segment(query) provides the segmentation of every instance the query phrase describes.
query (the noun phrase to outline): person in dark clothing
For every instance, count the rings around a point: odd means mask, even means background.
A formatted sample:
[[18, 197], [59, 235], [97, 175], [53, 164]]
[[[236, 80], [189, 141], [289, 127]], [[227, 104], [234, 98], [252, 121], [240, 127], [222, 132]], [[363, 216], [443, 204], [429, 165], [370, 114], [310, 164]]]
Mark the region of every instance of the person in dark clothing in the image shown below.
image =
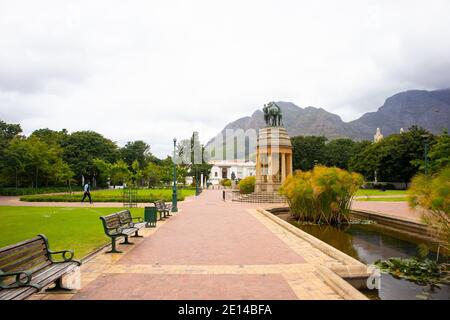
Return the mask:
[[85, 198], [88, 197], [91, 204], [92, 204], [92, 201], [90, 193], [90, 184], [89, 182], [84, 185], [84, 194], [81, 202], [84, 203]]
[[223, 198], [223, 201], [225, 201], [225, 191], [224, 189], [222, 194]]

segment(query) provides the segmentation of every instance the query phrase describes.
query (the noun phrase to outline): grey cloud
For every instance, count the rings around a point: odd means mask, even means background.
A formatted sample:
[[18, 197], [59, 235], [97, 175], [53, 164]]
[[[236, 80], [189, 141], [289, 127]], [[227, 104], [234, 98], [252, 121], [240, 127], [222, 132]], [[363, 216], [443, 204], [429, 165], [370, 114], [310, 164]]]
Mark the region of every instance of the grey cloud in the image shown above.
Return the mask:
[[381, 106], [385, 98], [399, 91], [411, 89], [436, 89], [450, 86], [450, 27], [450, 2], [446, 0], [397, 0], [291, 1], [259, 0], [216, 2], [201, 0], [189, 2], [164, 0], [123, 2], [100, 0], [95, 2], [82, 0], [70, 4], [54, 0], [30, 1], [18, 0], [0, 3], [0, 117], [6, 121], [23, 122], [26, 130], [31, 131], [38, 126], [76, 130], [93, 129], [119, 142], [135, 139], [144, 139], [160, 157], [171, 153], [171, 138], [186, 138], [196, 129], [206, 143], [229, 122], [252, 113], [263, 104], [272, 100], [291, 101], [300, 106], [315, 106], [340, 115], [346, 122]]

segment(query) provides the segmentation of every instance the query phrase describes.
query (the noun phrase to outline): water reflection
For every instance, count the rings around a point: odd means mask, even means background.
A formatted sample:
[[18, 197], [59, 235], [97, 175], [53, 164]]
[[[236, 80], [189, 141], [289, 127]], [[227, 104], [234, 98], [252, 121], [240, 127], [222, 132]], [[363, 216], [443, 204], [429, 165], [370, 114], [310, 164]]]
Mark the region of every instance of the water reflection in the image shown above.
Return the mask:
[[[301, 229], [366, 264], [370, 264], [379, 259], [387, 259], [391, 257], [400, 257], [405, 258], [414, 256], [418, 256], [418, 245], [425, 241], [373, 224], [365, 225], [350, 225], [338, 228], [339, 227], [311, 225], [303, 225], [290, 221], [295, 225]], [[450, 286], [446, 285], [436, 286], [423, 286], [407, 280], [396, 278], [388, 274], [382, 274], [381, 283], [381, 288], [378, 293], [378, 296], [368, 295], [371, 299], [395, 300], [402, 299], [408, 300], [415, 299], [439, 299], [450, 300]], [[429, 254], [429, 259], [435, 259], [436, 253], [431, 251], [437, 249], [434, 243], [424, 243], [429, 246], [431, 250]]]

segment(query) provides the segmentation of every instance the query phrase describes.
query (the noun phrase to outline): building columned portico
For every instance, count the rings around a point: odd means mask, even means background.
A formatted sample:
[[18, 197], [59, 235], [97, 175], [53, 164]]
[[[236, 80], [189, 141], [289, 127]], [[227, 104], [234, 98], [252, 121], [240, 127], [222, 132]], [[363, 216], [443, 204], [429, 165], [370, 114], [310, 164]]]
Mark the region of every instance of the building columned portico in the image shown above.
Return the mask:
[[212, 165], [210, 176], [208, 181], [213, 185], [218, 185], [222, 179], [231, 179], [234, 173], [235, 179], [242, 179], [246, 177], [255, 175], [255, 162], [251, 161], [237, 160], [212, 160], [207, 163]]

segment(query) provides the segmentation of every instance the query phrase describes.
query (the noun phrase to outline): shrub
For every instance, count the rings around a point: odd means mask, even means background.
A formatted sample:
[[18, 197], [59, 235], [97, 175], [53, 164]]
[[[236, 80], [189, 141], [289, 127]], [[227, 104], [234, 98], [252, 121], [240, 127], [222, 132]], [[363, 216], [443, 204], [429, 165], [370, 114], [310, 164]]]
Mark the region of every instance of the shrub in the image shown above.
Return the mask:
[[427, 224], [436, 232], [432, 233], [438, 238], [442, 238], [448, 247], [450, 244], [450, 165], [434, 176], [428, 177], [422, 174], [419, 175], [413, 178], [409, 192], [408, 201], [411, 207], [414, 208], [419, 206], [426, 209], [422, 216], [423, 222]]
[[220, 181], [220, 185], [227, 187], [231, 187], [232, 183], [230, 179], [223, 179]]
[[3, 196], [15, 196], [28, 195], [39, 194], [54, 193], [58, 193], [69, 192], [69, 190], [76, 191], [82, 191], [83, 189], [82, 187], [78, 186], [73, 187], [70, 189], [66, 186], [62, 187], [53, 187], [31, 188], [16, 188], [12, 187], [0, 188], [0, 195]]
[[352, 173], [335, 167], [315, 166], [312, 171], [299, 171], [287, 178], [280, 189], [280, 193], [286, 196], [292, 213], [297, 219], [315, 223], [338, 224], [348, 221], [351, 201], [352, 197], [363, 183], [363, 178], [360, 174]]
[[[75, 193], [73, 194], [64, 194], [42, 195], [31, 195], [23, 196], [19, 199], [22, 201], [37, 202], [80, 202], [83, 195], [82, 193]], [[137, 202], [142, 203], [152, 202], [158, 200], [171, 201], [172, 197], [172, 189], [137, 189]], [[123, 202], [124, 197], [123, 190], [119, 189], [114, 190], [110, 189], [111, 190], [96, 190], [91, 192], [92, 200], [95, 202]], [[179, 201], [183, 201], [185, 197], [194, 194], [193, 190], [180, 188], [177, 193], [177, 197]]]
[[[80, 202], [83, 195], [81, 194], [67, 194], [63, 195], [28, 195], [20, 197], [20, 201], [31, 202]], [[150, 195], [138, 195], [135, 202], [142, 203], [146, 203], [161, 200], [168, 202], [171, 201], [172, 198], [170, 194], [161, 194], [158, 193]], [[101, 196], [91, 193], [92, 199], [95, 202], [123, 202], [124, 198], [120, 195]], [[186, 196], [178, 194], [176, 199], [179, 201], [183, 201]]]
[[246, 194], [252, 193], [254, 192], [256, 179], [255, 176], [251, 176], [241, 179], [238, 185], [241, 193]]

